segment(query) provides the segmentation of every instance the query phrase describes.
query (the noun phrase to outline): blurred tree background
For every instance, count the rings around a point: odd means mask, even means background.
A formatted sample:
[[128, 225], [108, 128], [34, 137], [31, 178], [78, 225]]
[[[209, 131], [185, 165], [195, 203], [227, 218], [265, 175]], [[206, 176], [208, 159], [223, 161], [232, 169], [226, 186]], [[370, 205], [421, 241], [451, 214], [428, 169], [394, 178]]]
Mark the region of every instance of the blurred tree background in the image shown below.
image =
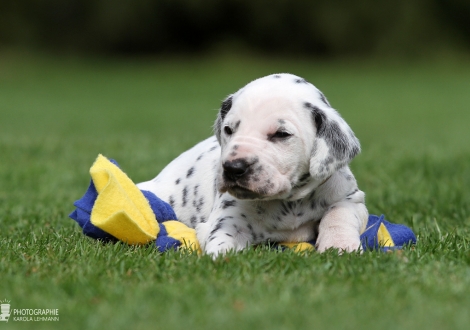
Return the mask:
[[0, 5], [0, 47], [107, 54], [150, 54], [196, 52], [235, 48], [280, 55], [304, 55], [322, 57], [370, 56], [421, 56], [433, 53], [453, 51], [466, 51], [470, 49], [470, 0], [401, 0], [387, 1], [365, 0], [182, 0], [126, 0], [117, 2], [110, 0], [1, 0]]

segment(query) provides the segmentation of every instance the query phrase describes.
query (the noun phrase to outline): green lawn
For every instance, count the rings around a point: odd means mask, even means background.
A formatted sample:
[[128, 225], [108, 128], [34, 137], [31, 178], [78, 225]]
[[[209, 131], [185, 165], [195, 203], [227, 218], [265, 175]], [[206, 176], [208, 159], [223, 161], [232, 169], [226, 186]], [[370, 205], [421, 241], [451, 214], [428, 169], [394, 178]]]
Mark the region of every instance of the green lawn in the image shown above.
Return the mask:
[[[461, 60], [407, 63], [325, 62], [225, 56], [150, 60], [84, 59], [5, 53], [0, 55], [0, 301], [9, 300], [13, 309], [59, 309], [60, 320], [56, 322], [20, 322], [11, 320], [0, 328], [122, 329], [368, 329], [467, 329], [470, 322], [470, 144], [470, 61]], [[131, 247], [121, 244], [100, 244], [83, 236], [75, 222], [68, 218], [73, 202], [85, 192], [89, 179], [88, 170], [98, 153], [114, 158], [135, 182], [151, 179], [174, 157], [211, 133], [211, 128], [220, 100], [252, 79], [275, 72], [291, 72], [302, 76], [319, 87], [349, 123], [361, 141], [363, 150], [351, 165], [360, 186], [366, 193], [370, 214], [385, 214], [390, 221], [411, 226], [420, 240], [416, 247], [393, 253], [371, 252], [338, 256], [334, 253], [297, 255], [293, 253], [254, 249], [212, 262], [211, 258], [175, 253], [158, 254], [153, 247]]]

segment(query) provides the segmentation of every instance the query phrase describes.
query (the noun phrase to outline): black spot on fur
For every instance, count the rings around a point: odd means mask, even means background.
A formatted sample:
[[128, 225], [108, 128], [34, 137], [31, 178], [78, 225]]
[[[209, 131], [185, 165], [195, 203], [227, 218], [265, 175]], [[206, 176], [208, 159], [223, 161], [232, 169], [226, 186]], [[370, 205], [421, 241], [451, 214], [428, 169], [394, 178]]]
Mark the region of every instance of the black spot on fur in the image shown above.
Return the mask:
[[327, 172], [331, 171], [330, 170], [330, 165], [334, 162], [334, 158], [330, 155], [328, 157], [321, 162], [321, 166], [319, 170], [320, 172], [321, 173], [326, 171]]
[[233, 225], [234, 230], [235, 228], [236, 234], [240, 234], [241, 233], [241, 229], [235, 224], [233, 224]]
[[242, 213], [243, 214], [240, 214], [241, 217], [246, 218], [246, 215]]
[[204, 196], [203, 196], [198, 199], [200, 200], [193, 200], [193, 205], [196, 209], [197, 210], [195, 211], [199, 213], [204, 205]]
[[204, 153], [203, 153], [197, 157], [196, 161], [198, 161], [203, 157]]
[[184, 187], [182, 194], [182, 205], [183, 207], [186, 206], [187, 202], [188, 189], [187, 185], [186, 187]]
[[190, 223], [194, 226], [197, 222], [197, 220], [196, 216], [192, 216], [190, 219]]
[[273, 77], [278, 79], [282, 77], [279, 75], [273, 75]]
[[176, 186], [177, 185], [180, 183], [181, 179], [179, 177], [175, 182]]
[[310, 178], [310, 174], [311, 173], [307, 172], [303, 174], [302, 174], [300, 178], [299, 177], [299, 182], [303, 182], [308, 180]]
[[169, 198], [169, 203], [172, 208], [174, 208], [175, 204], [175, 201], [173, 196], [171, 195]]
[[286, 205], [289, 210], [293, 210], [297, 205], [298, 204], [294, 201], [290, 201], [286, 202]]
[[213, 151], [217, 149], [219, 147], [216, 145], [212, 147], [208, 150], [210, 151]]
[[[324, 131], [325, 140], [329, 141], [329, 145], [333, 146], [332, 152], [336, 158], [342, 158], [349, 157], [348, 153], [350, 152], [349, 147], [348, 139], [340, 128], [338, 123], [334, 121], [330, 121], [330, 128]], [[353, 154], [357, 154], [358, 150]]]
[[216, 233], [216, 232], [222, 228], [223, 224], [223, 220], [226, 220], [224, 218], [220, 219], [218, 223], [216, 225], [212, 231], [211, 231], [209, 236], [214, 236], [212, 235]]
[[229, 112], [232, 106], [232, 96], [230, 96], [224, 101], [222, 103], [220, 110], [220, 115], [222, 119], [223, 120], [228, 112]]
[[223, 200], [222, 203], [222, 209], [227, 209], [225, 208], [236, 206], [237, 203], [236, 200]]
[[191, 167], [187, 172], [186, 178], [187, 177], [188, 179], [193, 174], [195, 169], [193, 168], [195, 167]]
[[291, 212], [292, 205], [291, 202], [283, 202], [281, 205], [281, 211], [282, 215], [286, 216], [288, 214]]
[[231, 152], [229, 155], [233, 157], [237, 156], [237, 152]]
[[324, 137], [324, 133], [325, 127], [324, 129], [324, 124], [327, 120], [326, 114], [321, 110], [317, 107], [308, 102], [307, 101], [304, 105], [311, 113], [314, 119], [316, 128], [317, 128], [317, 136], [320, 137]]
[[299, 83], [297, 84], [303, 83], [307, 84], [307, 81], [305, 79], [301, 78], [297, 79], [295, 79], [295, 83]]
[[[305, 181], [303, 182], [301, 181], [296, 184], [291, 185], [294, 187], [292, 188], [301, 188], [305, 186], [309, 183], [309, 181]], [[293, 194], [292, 194], [288, 197], [290, 198], [295, 195]]]
[[233, 145], [232, 149], [235, 150], [237, 150], [239, 147], [240, 146], [236, 144], [234, 145]]

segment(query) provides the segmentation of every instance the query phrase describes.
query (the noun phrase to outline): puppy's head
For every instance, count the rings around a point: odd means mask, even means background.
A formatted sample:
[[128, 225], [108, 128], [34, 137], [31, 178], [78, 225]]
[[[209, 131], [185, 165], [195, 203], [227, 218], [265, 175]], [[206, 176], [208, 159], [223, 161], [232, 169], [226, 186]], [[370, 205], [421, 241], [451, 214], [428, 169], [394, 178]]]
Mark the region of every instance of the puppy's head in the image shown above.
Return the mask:
[[335, 171], [344, 166], [360, 151], [359, 142], [348, 125], [330, 105], [322, 93], [315, 87], [302, 78], [289, 74], [275, 74], [255, 80], [227, 98], [222, 104], [213, 129], [221, 146], [221, 157], [217, 177], [217, 185], [220, 192], [227, 192], [240, 199], [286, 199], [295, 200], [303, 197], [332, 175]]

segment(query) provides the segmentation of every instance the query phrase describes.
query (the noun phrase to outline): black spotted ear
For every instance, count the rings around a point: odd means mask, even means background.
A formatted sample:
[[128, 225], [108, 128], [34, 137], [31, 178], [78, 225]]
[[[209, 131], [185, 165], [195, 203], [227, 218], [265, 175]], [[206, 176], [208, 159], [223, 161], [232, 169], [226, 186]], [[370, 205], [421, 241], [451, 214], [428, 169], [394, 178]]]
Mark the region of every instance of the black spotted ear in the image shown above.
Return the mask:
[[232, 107], [232, 103], [233, 95], [229, 95], [222, 103], [214, 125], [214, 132], [220, 144], [221, 128], [222, 124], [225, 117]]
[[315, 178], [322, 181], [332, 175], [335, 171], [349, 163], [360, 151], [360, 143], [349, 126], [339, 114], [333, 109], [329, 107], [322, 109], [307, 102], [303, 105], [311, 112], [312, 117], [312, 121], [316, 129], [316, 134], [311, 154], [310, 165], [310, 174]]

